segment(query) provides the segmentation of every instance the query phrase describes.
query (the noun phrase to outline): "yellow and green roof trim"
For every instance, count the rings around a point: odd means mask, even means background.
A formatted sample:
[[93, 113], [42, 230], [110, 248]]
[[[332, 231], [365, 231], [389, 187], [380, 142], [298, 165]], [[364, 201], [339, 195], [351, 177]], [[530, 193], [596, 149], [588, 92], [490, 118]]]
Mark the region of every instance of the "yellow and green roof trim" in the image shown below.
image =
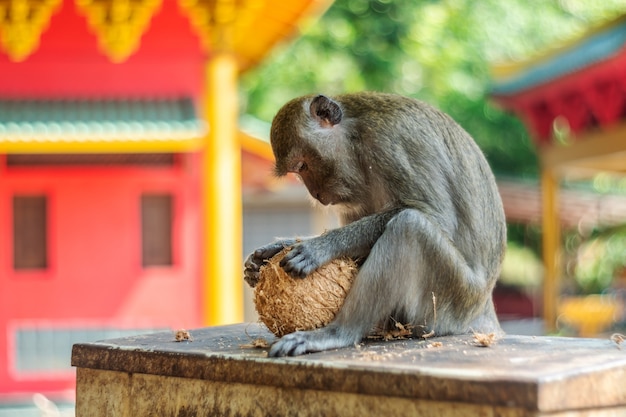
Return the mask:
[[582, 36], [546, 53], [523, 61], [497, 64], [492, 67], [492, 73], [493, 81], [491, 91], [493, 95], [512, 95], [548, 83], [565, 75], [570, 74], [615, 56], [622, 51], [626, 42], [626, 15], [624, 15], [591, 30]]

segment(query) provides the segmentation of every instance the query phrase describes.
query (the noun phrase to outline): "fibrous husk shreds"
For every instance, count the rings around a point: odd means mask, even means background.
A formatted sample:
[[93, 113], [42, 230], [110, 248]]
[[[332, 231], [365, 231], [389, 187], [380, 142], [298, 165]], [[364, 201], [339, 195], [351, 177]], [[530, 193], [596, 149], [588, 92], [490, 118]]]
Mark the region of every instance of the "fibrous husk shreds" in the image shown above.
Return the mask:
[[338, 259], [320, 268], [303, 279], [290, 277], [279, 264], [282, 259], [289, 249], [285, 249], [269, 260], [260, 270], [259, 281], [255, 288], [255, 307], [260, 319], [272, 333], [279, 337], [298, 330], [310, 330], [322, 327], [330, 323], [340, 309], [358, 271], [356, 263], [348, 259]]

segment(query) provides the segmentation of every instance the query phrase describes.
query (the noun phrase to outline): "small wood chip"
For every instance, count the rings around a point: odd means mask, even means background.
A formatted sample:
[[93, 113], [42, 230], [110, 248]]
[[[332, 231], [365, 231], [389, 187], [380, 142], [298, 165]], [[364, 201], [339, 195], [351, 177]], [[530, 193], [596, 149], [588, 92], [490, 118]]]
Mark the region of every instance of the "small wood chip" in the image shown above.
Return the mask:
[[421, 338], [427, 339], [434, 336], [435, 334], [434, 327], [435, 329], [437, 318], [437, 304], [436, 306], [437, 300], [434, 292], [432, 292], [433, 312], [433, 323], [432, 328], [434, 329], [427, 333], [422, 334]]
[[626, 336], [622, 334], [618, 333], [613, 333], [615, 334], [611, 335], [610, 340], [612, 340], [616, 344], [619, 349], [621, 349], [621, 343], [623, 343], [625, 339], [626, 341]]
[[494, 333], [485, 334], [479, 333], [473, 333], [475, 345], [481, 347], [488, 347], [495, 343], [497, 339], [496, 334]]
[[377, 329], [374, 333], [368, 336], [368, 339], [381, 340], [387, 341], [396, 340], [401, 340], [410, 338], [413, 334], [413, 326], [409, 324], [403, 324], [399, 322], [395, 322], [395, 328], [385, 330], [381, 329]]
[[429, 332], [421, 335], [422, 338], [427, 339], [434, 336], [436, 331], [432, 330]]
[[184, 329], [180, 329], [175, 332], [175, 340], [176, 342], [187, 341], [193, 341], [193, 339], [189, 331], [188, 331]]
[[252, 342], [248, 344], [243, 344], [239, 346], [239, 347], [243, 349], [248, 348], [262, 349], [269, 348], [269, 344], [267, 340], [263, 338], [259, 338], [252, 340]]

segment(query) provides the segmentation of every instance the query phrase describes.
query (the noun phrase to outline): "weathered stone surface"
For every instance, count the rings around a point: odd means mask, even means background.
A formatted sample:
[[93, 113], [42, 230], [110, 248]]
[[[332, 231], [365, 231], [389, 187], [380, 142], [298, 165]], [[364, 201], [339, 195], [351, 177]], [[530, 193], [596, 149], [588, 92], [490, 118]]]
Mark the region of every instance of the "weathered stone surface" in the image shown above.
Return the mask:
[[[356, 347], [289, 358], [266, 358], [267, 350], [244, 347], [259, 337], [274, 341], [273, 335], [257, 325], [235, 325], [192, 330], [193, 341], [175, 342], [174, 333], [169, 332], [74, 345], [71, 365], [78, 367], [77, 416], [109, 416], [300, 415], [434, 415], [474, 415], [522, 416], [549, 413], [577, 413], [567, 415], [589, 415], [592, 410], [602, 408], [604, 413], [626, 411], [626, 352], [610, 340], [539, 337], [506, 336], [489, 347], [476, 347], [471, 336], [454, 336], [435, 339], [367, 342]], [[263, 407], [277, 407], [275, 412], [266, 413]]]

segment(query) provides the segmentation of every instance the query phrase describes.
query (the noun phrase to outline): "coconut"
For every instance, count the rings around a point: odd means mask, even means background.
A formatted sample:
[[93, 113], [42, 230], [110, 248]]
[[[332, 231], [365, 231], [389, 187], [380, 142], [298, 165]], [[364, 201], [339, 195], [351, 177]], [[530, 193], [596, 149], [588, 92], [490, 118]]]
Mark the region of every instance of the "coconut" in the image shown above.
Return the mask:
[[285, 249], [276, 255], [260, 268], [259, 280], [255, 288], [254, 304], [260, 319], [272, 333], [279, 337], [298, 330], [310, 330], [322, 327], [331, 322], [343, 304], [353, 281], [358, 271], [356, 263], [349, 259], [337, 259], [321, 267], [303, 279], [290, 277], [278, 263], [290, 249]]

